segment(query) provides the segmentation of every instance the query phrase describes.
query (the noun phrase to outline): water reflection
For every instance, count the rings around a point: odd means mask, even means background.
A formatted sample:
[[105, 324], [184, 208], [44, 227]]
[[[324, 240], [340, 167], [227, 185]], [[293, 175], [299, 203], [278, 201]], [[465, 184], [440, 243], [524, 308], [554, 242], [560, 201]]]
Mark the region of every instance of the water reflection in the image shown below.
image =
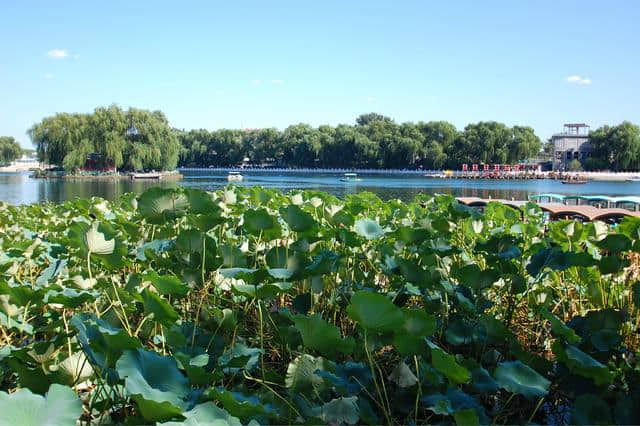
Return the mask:
[[[347, 195], [368, 190], [383, 199], [396, 198], [408, 200], [419, 194], [445, 193], [456, 196], [511, 199], [522, 200], [533, 194], [553, 192], [564, 194], [600, 194], [616, 196], [640, 194], [640, 182], [590, 182], [584, 185], [563, 185], [558, 181], [543, 180], [521, 181], [494, 181], [442, 179], [431, 179], [413, 175], [360, 175], [363, 181], [350, 183], [341, 182], [338, 174], [245, 173], [245, 180], [239, 184], [245, 186], [257, 185], [284, 190], [299, 189], [310, 189], [328, 192], [342, 198]], [[218, 189], [227, 185], [226, 173], [185, 172], [185, 179], [177, 183], [171, 182], [121, 179], [116, 180], [46, 180], [29, 178], [27, 174], [0, 173], [0, 200], [15, 204], [21, 204], [45, 201], [60, 202], [78, 197], [97, 196], [112, 200], [127, 192], [139, 193], [152, 186], [170, 186], [181, 185], [210, 190]]]

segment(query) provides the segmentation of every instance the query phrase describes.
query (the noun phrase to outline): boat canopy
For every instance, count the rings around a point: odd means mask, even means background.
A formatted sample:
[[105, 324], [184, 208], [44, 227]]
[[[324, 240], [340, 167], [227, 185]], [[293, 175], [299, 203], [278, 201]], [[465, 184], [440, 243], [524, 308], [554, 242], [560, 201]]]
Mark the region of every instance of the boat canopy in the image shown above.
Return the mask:
[[616, 197], [615, 196], [614, 201], [616, 204], [621, 203], [627, 203], [640, 205], [640, 197], [636, 196], [625, 196], [623, 197]]
[[542, 194], [538, 194], [530, 196], [531, 199], [535, 201], [535, 200], [539, 200], [543, 198], [547, 198], [559, 201], [563, 201], [567, 197], [563, 195], [559, 194], [551, 193], [544, 193]]
[[344, 176], [347, 177], [356, 177], [357, 175], [357, 173], [344, 173]]
[[227, 173], [230, 175], [238, 175], [241, 173], [236, 171], [235, 171], [231, 171]]

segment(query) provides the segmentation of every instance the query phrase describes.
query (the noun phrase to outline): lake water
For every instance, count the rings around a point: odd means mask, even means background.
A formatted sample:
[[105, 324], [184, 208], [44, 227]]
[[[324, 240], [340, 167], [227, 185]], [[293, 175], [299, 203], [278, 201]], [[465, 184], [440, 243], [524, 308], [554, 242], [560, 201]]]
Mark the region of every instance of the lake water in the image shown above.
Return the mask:
[[[361, 174], [362, 181], [354, 183], [345, 183], [340, 181], [341, 174], [246, 172], [244, 181], [238, 184], [245, 186], [257, 185], [284, 190], [301, 189], [311, 189], [324, 191], [340, 197], [357, 192], [370, 191], [384, 199], [395, 198], [408, 200], [420, 193], [445, 193], [457, 196], [469, 196], [500, 198], [523, 200], [532, 194], [551, 192], [565, 194], [580, 194], [622, 196], [627, 195], [640, 195], [640, 182], [601, 182], [593, 181], [583, 185], [563, 185], [560, 181], [546, 180], [531, 180], [527, 181], [442, 179], [425, 178], [419, 175], [371, 175]], [[30, 179], [28, 174], [12, 173], [0, 173], [0, 200], [14, 204], [34, 203], [44, 201], [60, 202], [78, 197], [97, 196], [112, 200], [127, 192], [139, 193], [152, 186], [170, 186], [181, 185], [209, 190], [217, 189], [228, 185], [225, 172], [183, 172], [185, 179], [178, 182], [115, 180], [60, 180]]]

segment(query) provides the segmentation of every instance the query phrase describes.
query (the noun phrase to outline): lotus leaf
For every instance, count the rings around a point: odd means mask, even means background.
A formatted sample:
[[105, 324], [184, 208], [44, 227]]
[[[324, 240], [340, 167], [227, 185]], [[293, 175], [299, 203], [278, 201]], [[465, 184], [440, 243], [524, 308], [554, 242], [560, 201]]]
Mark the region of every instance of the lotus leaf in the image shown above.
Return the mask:
[[185, 399], [189, 391], [188, 381], [180, 372], [174, 359], [170, 357], [165, 357], [152, 352], [139, 349], [134, 351], [125, 351], [116, 364], [116, 369], [119, 375], [125, 382], [125, 389], [128, 394], [133, 396], [143, 417], [148, 421], [164, 421], [181, 414], [186, 407]]
[[350, 305], [347, 308], [347, 312], [350, 318], [357, 322], [365, 329], [376, 332], [382, 332], [393, 331], [403, 324], [404, 318], [401, 310], [382, 294], [365, 291], [358, 291], [352, 296]]
[[530, 367], [518, 361], [500, 363], [494, 372], [494, 376], [496, 381], [500, 387], [510, 392], [520, 394], [528, 398], [545, 396], [548, 392], [550, 382]]
[[50, 426], [75, 425], [83, 411], [81, 401], [70, 387], [57, 384], [52, 384], [45, 397], [33, 393], [25, 388], [11, 394], [0, 392], [0, 424], [7, 425], [34, 426]]
[[339, 330], [335, 325], [327, 323], [318, 314], [310, 316], [297, 315], [295, 318], [295, 326], [301, 333], [304, 345], [309, 348], [317, 350], [321, 354], [329, 357], [334, 356], [338, 353], [351, 354], [356, 343], [352, 337], [342, 338]]

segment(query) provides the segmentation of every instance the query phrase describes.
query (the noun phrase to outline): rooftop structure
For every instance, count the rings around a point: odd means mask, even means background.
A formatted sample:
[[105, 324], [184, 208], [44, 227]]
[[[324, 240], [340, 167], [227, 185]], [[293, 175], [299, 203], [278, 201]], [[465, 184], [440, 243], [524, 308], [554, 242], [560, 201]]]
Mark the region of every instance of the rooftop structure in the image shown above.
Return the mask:
[[562, 171], [569, 170], [569, 165], [573, 160], [577, 160], [582, 164], [591, 154], [592, 148], [589, 142], [589, 125], [582, 123], [568, 123], [563, 125], [563, 132], [555, 134], [551, 137], [551, 142], [553, 149], [552, 167], [554, 171]]

